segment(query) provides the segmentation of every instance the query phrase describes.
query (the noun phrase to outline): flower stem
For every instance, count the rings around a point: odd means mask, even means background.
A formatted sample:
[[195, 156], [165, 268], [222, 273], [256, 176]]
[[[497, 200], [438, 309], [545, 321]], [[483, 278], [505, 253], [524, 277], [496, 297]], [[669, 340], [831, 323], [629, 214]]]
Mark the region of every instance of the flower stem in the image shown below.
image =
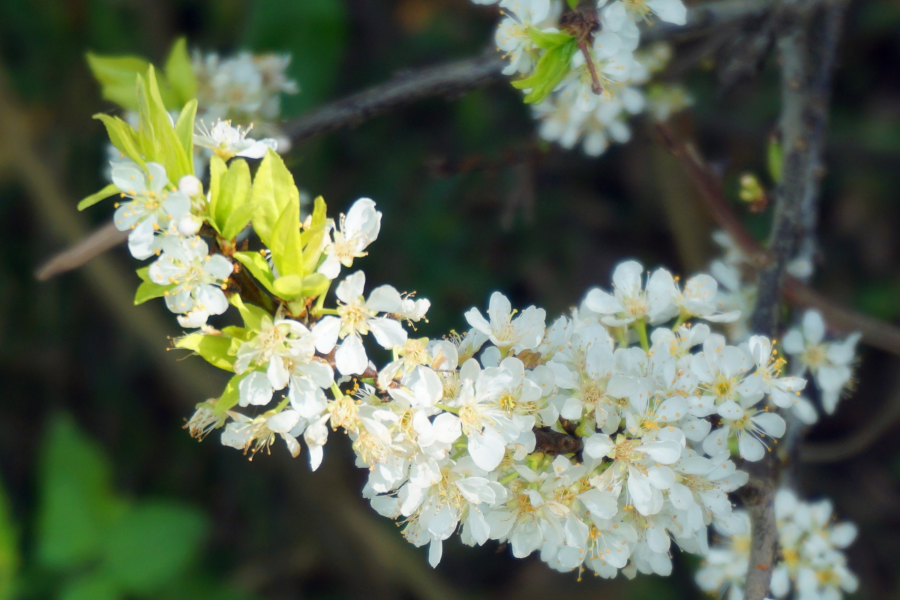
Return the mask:
[[638, 334], [641, 346], [644, 351], [647, 352], [651, 349], [650, 348], [646, 327], [646, 323], [644, 319], [640, 319], [633, 322], [634, 328]]
[[458, 416], [460, 411], [456, 408], [450, 407], [444, 404], [440, 403], [436, 403], [435, 406], [436, 407], [440, 409]]

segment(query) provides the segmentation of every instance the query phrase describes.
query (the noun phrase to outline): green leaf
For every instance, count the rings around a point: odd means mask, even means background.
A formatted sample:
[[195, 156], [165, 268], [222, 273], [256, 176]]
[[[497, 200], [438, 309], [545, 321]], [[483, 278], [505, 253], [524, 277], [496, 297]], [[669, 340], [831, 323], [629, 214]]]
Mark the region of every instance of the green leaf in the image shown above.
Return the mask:
[[229, 216], [225, 224], [221, 234], [224, 239], [233, 240], [247, 225], [250, 221], [257, 206], [251, 203], [247, 203], [236, 208]]
[[113, 102], [127, 110], [136, 110], [138, 105], [135, 93], [135, 81], [137, 76], [146, 72], [150, 65], [148, 61], [142, 58], [133, 56], [107, 57], [88, 52], [86, 56], [89, 67], [100, 84], [103, 98]]
[[77, 208], [80, 212], [81, 211], [103, 200], [120, 193], [120, 190], [113, 184], [109, 184], [101, 190], [87, 197], [78, 203]]
[[320, 273], [313, 273], [303, 278], [302, 297], [315, 297], [320, 295], [326, 293], [331, 282], [327, 277]]
[[214, 409], [214, 413], [220, 416], [238, 404], [240, 396], [239, 387], [240, 381], [250, 373], [246, 372], [241, 374], [233, 376], [226, 385], [222, 395], [216, 403]]
[[575, 10], [577, 9], [580, 0], [567, 0], [567, 3], [570, 9]]
[[14, 592], [14, 583], [21, 561], [18, 544], [18, 533], [12, 519], [11, 509], [5, 489], [0, 485], [0, 600], [12, 600]]
[[140, 305], [152, 299], [153, 299], [165, 296], [168, 291], [174, 288], [178, 284], [174, 284], [163, 286], [150, 281], [144, 281], [139, 286], [135, 294], [134, 303], [135, 306]]
[[530, 27], [528, 33], [533, 43], [540, 48], [545, 50], [549, 50], [565, 44], [575, 38], [572, 35], [559, 32], [545, 32], [535, 27]]
[[98, 113], [92, 117], [101, 121], [105, 126], [111, 142], [123, 155], [134, 161], [142, 167], [145, 167], [145, 161], [137, 141], [138, 135], [129, 124], [119, 118], [104, 114]]
[[60, 595], [58, 600], [118, 600], [122, 598], [122, 594], [116, 582], [106, 574], [95, 570], [66, 583]]
[[177, 40], [170, 51], [164, 67], [165, 76], [179, 105], [185, 105], [197, 96], [197, 81], [187, 49], [186, 38], [182, 37]]
[[[242, 159], [234, 159], [231, 163], [227, 171], [222, 175], [218, 185], [217, 201], [215, 211], [216, 229], [227, 239], [233, 239], [225, 234], [226, 225], [236, 209], [246, 205], [249, 200], [251, 185], [251, 177], [249, 167], [246, 161]], [[249, 216], [238, 229], [237, 234], [249, 220]]]
[[202, 357], [211, 364], [221, 369], [233, 372], [235, 356], [229, 354], [231, 338], [220, 335], [208, 335], [200, 333], [193, 333], [177, 339], [174, 346], [178, 348], [191, 350]]
[[303, 278], [298, 275], [294, 274], [280, 277], [274, 281], [274, 289], [276, 295], [286, 300], [292, 300], [300, 297], [303, 289]]
[[52, 418], [44, 438], [40, 463], [40, 496], [37, 524], [37, 556], [40, 563], [49, 569], [71, 569], [99, 557], [102, 549], [101, 544], [108, 526], [122, 511], [124, 505], [113, 495], [109, 462], [98, 446], [76, 427], [71, 417], [58, 415]]
[[142, 76], [138, 75], [136, 81], [136, 94], [138, 105], [138, 117], [139, 123], [137, 135], [137, 140], [141, 153], [147, 161], [154, 162], [161, 162], [160, 157], [161, 150], [155, 131], [155, 125], [153, 115], [151, 112], [151, 101], [147, 86]]
[[209, 195], [209, 209], [210, 223], [217, 228], [217, 217], [222, 178], [228, 169], [224, 160], [216, 155], [211, 155], [209, 168], [210, 172]]
[[245, 328], [252, 331], [257, 332], [261, 331], [266, 321], [270, 327], [272, 323], [272, 317], [267, 311], [260, 307], [250, 304], [245, 304], [238, 294], [233, 294], [229, 299], [230, 303], [237, 308], [242, 318]]
[[286, 205], [290, 203], [296, 203], [299, 207], [299, 193], [294, 183], [293, 177], [284, 164], [280, 156], [272, 150], [268, 150], [266, 155], [261, 162], [254, 179], [251, 194], [251, 202], [257, 206], [252, 219], [253, 226], [264, 245], [271, 248], [271, 240], [273, 230]]
[[246, 267], [257, 280], [270, 292], [275, 294], [274, 285], [274, 276], [267, 261], [261, 254], [254, 252], [235, 252], [233, 257]]
[[152, 120], [155, 143], [159, 149], [159, 162], [165, 166], [170, 181], [178, 182], [181, 177], [187, 175], [193, 175], [193, 167], [179, 138], [176, 134], [160, 91], [154, 67], [151, 65], [148, 70], [147, 77], [147, 89], [149, 93], [150, 108], [150, 116]]
[[544, 100], [563, 79], [568, 74], [572, 57], [578, 49], [576, 41], [573, 37], [567, 43], [548, 49], [540, 59], [533, 75], [525, 79], [512, 82], [512, 85], [518, 89], [532, 89], [524, 99], [525, 103], [534, 104], [539, 103]]
[[197, 555], [208, 527], [204, 515], [191, 506], [169, 501], [156, 501], [140, 504], [114, 524], [104, 542], [105, 556], [102, 568], [125, 591], [136, 594], [148, 594], [157, 591], [183, 574]]
[[136, 273], [140, 279], [144, 282], [152, 282], [152, 281], [149, 275], [149, 265], [148, 267], [144, 267], [136, 270]]
[[313, 212], [309, 228], [301, 233], [301, 245], [303, 248], [304, 272], [313, 272], [317, 267], [322, 253], [327, 223], [326, 204], [323, 198], [320, 196], [315, 199]]
[[198, 104], [196, 99], [192, 99], [185, 104], [175, 125], [175, 131], [176, 135], [183, 147], [190, 163], [192, 174], [194, 169], [193, 164], [193, 158], [194, 154], [193, 149], [193, 138], [194, 126]]
[[767, 158], [769, 174], [773, 181], [777, 184], [781, 182], [782, 175], [783, 153], [780, 141], [774, 136], [770, 138], [767, 150]]
[[294, 275], [303, 278], [303, 257], [300, 239], [299, 222], [299, 202], [291, 201], [286, 205], [273, 230], [270, 247], [275, 268], [281, 277]]

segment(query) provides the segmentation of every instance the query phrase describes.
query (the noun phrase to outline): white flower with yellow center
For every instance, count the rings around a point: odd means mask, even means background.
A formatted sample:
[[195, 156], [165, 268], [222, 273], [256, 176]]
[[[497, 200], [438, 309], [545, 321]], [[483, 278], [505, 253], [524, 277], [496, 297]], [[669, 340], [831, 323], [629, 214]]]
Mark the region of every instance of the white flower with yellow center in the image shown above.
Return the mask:
[[781, 377], [786, 360], [777, 356], [777, 350], [773, 349], [771, 341], [766, 336], [752, 336], [749, 341], [749, 348], [756, 365], [755, 375], [761, 382], [760, 388], [762, 392], [768, 393], [773, 403], [781, 408], [791, 408], [799, 402], [800, 392], [806, 387], [806, 380], [801, 377], [793, 376]]
[[590, 310], [605, 316], [601, 319], [603, 323], [615, 327], [627, 325], [637, 320], [645, 319], [652, 323], [663, 322], [673, 317], [676, 309], [670, 288], [665, 285], [671, 276], [663, 269], [657, 270], [649, 279], [645, 291], [642, 281], [643, 268], [637, 261], [628, 261], [617, 266], [613, 275], [613, 295], [598, 288], [590, 289], [585, 298], [584, 305]]
[[191, 208], [190, 198], [178, 191], [171, 191], [165, 168], [157, 163], [146, 163], [146, 173], [138, 164], [126, 159], [113, 162], [111, 177], [113, 183], [129, 201], [117, 204], [117, 209], [114, 215], [114, 225], [121, 231], [129, 231], [129, 250], [135, 258], [144, 259], [153, 255], [159, 249], [155, 239], [155, 232], [169, 228], [170, 223], [176, 223], [188, 215]]
[[384, 317], [377, 317], [378, 313], [395, 313], [400, 306], [401, 298], [396, 289], [386, 284], [373, 290], [367, 300], [363, 296], [366, 275], [360, 270], [346, 277], [337, 287], [336, 294], [339, 301], [337, 310], [338, 316], [324, 316], [313, 328], [317, 350], [326, 355], [338, 344], [339, 339], [343, 340], [335, 353], [335, 366], [343, 375], [362, 374], [368, 366], [368, 359], [360, 337], [371, 332], [382, 347], [390, 349], [402, 346], [407, 340], [407, 333], [398, 321]]
[[232, 126], [230, 121], [219, 120], [210, 128], [202, 121], [198, 122], [196, 127], [197, 131], [194, 135], [194, 142], [197, 146], [211, 150], [222, 159], [226, 161], [234, 157], [242, 157], [256, 159], [263, 158], [268, 150], [277, 151], [278, 145], [276, 140], [269, 138], [258, 140], [247, 138], [252, 126], [245, 129], [239, 126]]
[[[377, 239], [380, 229], [382, 213], [375, 209], [376, 203], [368, 198], [360, 198], [351, 207], [346, 216], [342, 215], [339, 224], [332, 233], [333, 240], [328, 240], [328, 244], [325, 249], [325, 259], [319, 267], [318, 272], [333, 280], [338, 276], [342, 265], [346, 267], [352, 266], [354, 258], [366, 256], [365, 249]], [[413, 309], [420, 307], [414, 304]], [[402, 304], [398, 311], [403, 308]]]
[[511, 308], [509, 300], [499, 292], [495, 292], [491, 295], [488, 313], [490, 321], [486, 320], [477, 308], [472, 308], [465, 314], [465, 318], [472, 327], [486, 335], [499, 348], [503, 351], [510, 349], [515, 352], [534, 349], [540, 344], [544, 336], [546, 312], [533, 306], [527, 308], [520, 314], [514, 318], [515, 312]]
[[536, 59], [536, 48], [529, 33], [532, 27], [542, 28], [542, 23], [549, 17], [551, 10], [551, 0], [503, 0], [499, 5], [506, 15], [499, 25], [495, 35], [495, 40], [499, 50], [503, 51], [504, 55], [511, 62], [503, 70], [504, 75], [512, 75], [517, 73], [528, 74], [534, 70]]

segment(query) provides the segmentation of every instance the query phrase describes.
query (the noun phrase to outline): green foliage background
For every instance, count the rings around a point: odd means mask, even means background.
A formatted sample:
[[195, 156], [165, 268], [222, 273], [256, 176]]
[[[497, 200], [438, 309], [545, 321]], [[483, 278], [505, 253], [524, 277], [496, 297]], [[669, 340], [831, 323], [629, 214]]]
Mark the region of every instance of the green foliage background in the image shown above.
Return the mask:
[[[161, 301], [151, 301], [118, 318], [108, 309], [109, 292], [76, 272], [40, 285], [31, 276], [38, 264], [65, 245], [48, 220], [48, 209], [26, 189], [12, 158], [24, 149], [7, 145], [0, 130], [0, 536], [0, 600], [8, 598], [408, 598], [696, 598], [689, 557], [678, 555], [673, 577], [610, 582], [553, 573], [534, 558], [518, 562], [492, 544], [473, 550], [451, 541], [436, 572], [358, 497], [364, 479], [340, 435], [330, 440], [322, 470], [309, 474], [305, 454], [293, 461], [282, 451], [250, 461], [211, 437], [198, 446], [180, 427], [195, 403], [220, 392], [225, 382], [199, 359], [154, 358], [177, 330]], [[588, 286], [607, 282], [612, 266], [630, 256], [689, 274], [712, 258], [711, 225], [684, 174], [656, 143], [649, 123], [635, 121], [633, 141], [596, 160], [541, 145], [520, 93], [502, 84], [455, 98], [429, 100], [365, 124], [299, 145], [285, 159], [299, 186], [339, 211], [361, 196], [373, 197], [384, 214], [382, 234], [360, 265], [373, 285], [387, 282], [433, 300], [424, 336], [463, 328], [462, 312], [502, 289], [521, 307], [537, 302], [553, 315], [575, 303]], [[75, 202], [103, 186], [104, 130], [91, 114], [112, 109], [88, 73], [84, 52], [143, 55], [159, 64], [177, 37], [187, 35], [191, 47], [228, 53], [240, 50], [291, 52], [301, 94], [283, 100], [286, 118], [387, 79], [399, 71], [481, 53], [491, 36], [496, 13], [463, 0], [157, 0], [16, 0], [0, 3], [0, 67], [13, 84], [35, 147], [76, 209]], [[821, 217], [822, 267], [814, 285], [832, 297], [887, 321], [900, 317], [900, 207], [895, 199], [900, 179], [900, 4], [889, 0], [854, 3], [837, 75]], [[896, 598], [900, 550], [900, 458], [895, 430], [841, 463], [804, 465], [801, 478], [804, 494], [832, 496], [841, 515], [860, 523], [862, 534], [849, 556], [862, 581], [861, 598]], [[757, 77], [721, 94], [709, 56], [686, 76], [698, 104], [674, 123], [681, 134], [695, 136], [736, 197], [737, 177], [748, 169], [765, 178], [768, 134], [775, 129], [779, 106], [777, 66], [769, 59]], [[894, 358], [865, 349], [857, 393], [809, 434], [815, 443], [835, 443], [868, 426], [874, 414], [900, 395]], [[140, 341], [139, 325], [154, 314], [172, 325], [151, 348]], [[770, 216], [744, 214], [754, 233], [763, 237]], [[136, 266], [122, 247], [110, 254], [128, 274]], [[110, 217], [101, 204], [87, 216], [98, 226]]]

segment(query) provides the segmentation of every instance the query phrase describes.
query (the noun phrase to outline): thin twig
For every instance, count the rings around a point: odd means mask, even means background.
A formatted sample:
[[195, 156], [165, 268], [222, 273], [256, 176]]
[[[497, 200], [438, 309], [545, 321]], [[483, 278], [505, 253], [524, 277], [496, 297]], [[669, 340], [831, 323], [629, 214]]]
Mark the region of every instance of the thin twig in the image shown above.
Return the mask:
[[[657, 129], [663, 142], [689, 175], [716, 222], [737, 244], [755, 267], [769, 261], [769, 255], [749, 232], [729, 204], [723, 191], [721, 181], [709, 171], [705, 163], [692, 146], [679, 142], [667, 125], [659, 124]], [[822, 313], [829, 326], [841, 332], [860, 332], [864, 342], [873, 347], [900, 356], [900, 327], [862, 314], [825, 297], [795, 278], [787, 275], [784, 281], [783, 293], [786, 299], [796, 306], [816, 309]]]
[[36, 279], [40, 281], [46, 281], [58, 275], [78, 268], [84, 265], [93, 258], [122, 243], [127, 239], [128, 232], [119, 231], [111, 221], [108, 224], [98, 228], [92, 232], [85, 238], [53, 257], [38, 268], [35, 274]]
[[[167, 334], [175, 330], [149, 307], [138, 315], [133, 304], [133, 292], [128, 282], [137, 280], [136, 276], [122, 269], [107, 257], [92, 261], [84, 270], [90, 288], [111, 318], [116, 320], [123, 331], [127, 331], [145, 346], [148, 355], [168, 377], [177, 393], [173, 398], [195, 402], [209, 397], [215, 382], [199, 362], [187, 361], [177, 368], [172, 368], [175, 358], [165, 351], [168, 345]], [[0, 143], [15, 150], [9, 154], [16, 168], [11, 172], [17, 175], [34, 203], [35, 212], [49, 232], [64, 243], [73, 243], [84, 238], [88, 230], [83, 218], [73, 210], [73, 204], [58, 187], [55, 174], [46, 161], [37, 155], [25, 125], [26, 119], [15, 98], [5, 73], [0, 64]]]

